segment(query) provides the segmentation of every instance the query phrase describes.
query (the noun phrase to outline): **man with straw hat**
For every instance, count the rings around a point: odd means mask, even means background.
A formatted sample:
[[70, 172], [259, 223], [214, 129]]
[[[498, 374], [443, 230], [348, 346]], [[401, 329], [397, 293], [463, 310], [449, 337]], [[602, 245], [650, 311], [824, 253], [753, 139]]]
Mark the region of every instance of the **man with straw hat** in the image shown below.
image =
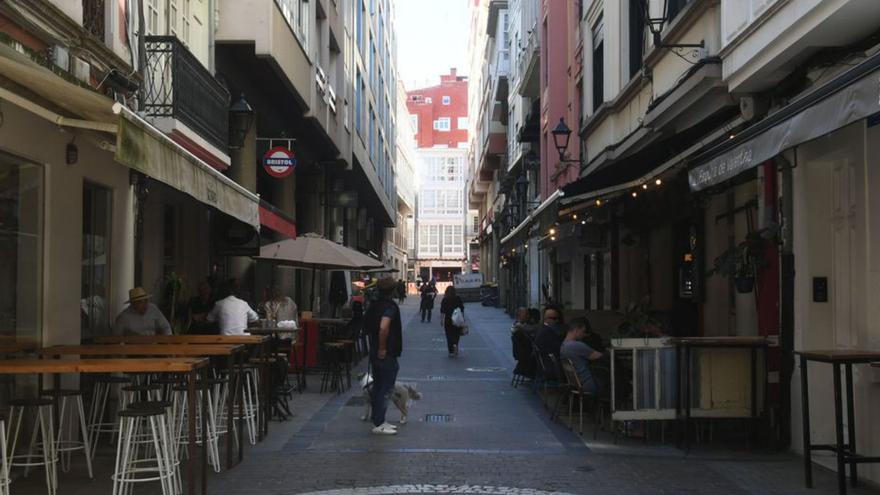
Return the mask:
[[155, 304], [150, 301], [150, 295], [141, 286], [129, 290], [129, 306], [118, 315], [113, 327], [113, 333], [117, 335], [168, 335], [172, 334], [169, 322]]

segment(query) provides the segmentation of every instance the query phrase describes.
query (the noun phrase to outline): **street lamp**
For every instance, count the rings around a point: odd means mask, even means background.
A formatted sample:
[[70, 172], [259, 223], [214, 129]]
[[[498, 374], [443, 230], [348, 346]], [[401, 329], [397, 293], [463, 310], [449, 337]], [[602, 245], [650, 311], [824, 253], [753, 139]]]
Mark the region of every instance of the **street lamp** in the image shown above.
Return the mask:
[[554, 140], [555, 146], [559, 154], [560, 161], [565, 161], [565, 152], [569, 144], [572, 131], [566, 124], [561, 116], [558, 124], [551, 132]]
[[245, 99], [242, 93], [238, 100], [233, 103], [229, 109], [230, 120], [229, 125], [230, 129], [230, 138], [229, 149], [242, 149], [245, 139], [255, 117], [255, 113], [252, 107]]
[[668, 8], [669, 0], [657, 0], [661, 2], [661, 9], [659, 17], [651, 17], [650, 0], [642, 0], [642, 4], [644, 11], [644, 19], [652, 35], [654, 46], [662, 48], [703, 48], [705, 44], [703, 40], [698, 44], [666, 44], [662, 42], [661, 36], [665, 25], [668, 21]]

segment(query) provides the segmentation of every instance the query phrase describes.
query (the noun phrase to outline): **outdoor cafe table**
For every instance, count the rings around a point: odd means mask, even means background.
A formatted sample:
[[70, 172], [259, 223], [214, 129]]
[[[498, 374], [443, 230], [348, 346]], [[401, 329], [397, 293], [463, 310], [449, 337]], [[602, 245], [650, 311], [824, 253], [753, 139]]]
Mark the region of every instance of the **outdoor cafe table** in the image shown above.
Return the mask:
[[[268, 354], [271, 343], [271, 338], [266, 336], [248, 335], [108, 335], [96, 337], [93, 341], [97, 344], [182, 344], [195, 345], [224, 344], [243, 345], [255, 348], [259, 359]], [[262, 440], [268, 433], [268, 418], [267, 413], [269, 390], [269, 371], [267, 365], [263, 364], [260, 366], [261, 372], [261, 382], [263, 386], [263, 392], [260, 396], [261, 404], [259, 410], [259, 439]]]
[[[99, 345], [67, 345], [48, 347], [38, 351], [44, 356], [59, 357], [63, 355], [119, 357], [117, 356], [163, 356], [186, 357], [226, 357], [230, 393], [227, 399], [227, 416], [231, 425], [234, 420], [234, 403], [237, 396], [241, 401], [241, 382], [239, 378], [242, 364], [243, 345], [221, 345], [217, 344], [203, 345], [181, 344], [113, 344]], [[243, 435], [242, 420], [245, 408], [239, 407], [238, 425], [239, 463], [243, 458]], [[232, 431], [231, 427], [227, 437], [227, 468], [231, 469], [233, 464]], [[236, 360], [239, 364], [239, 375], [234, 374]]]
[[[55, 374], [55, 384], [57, 388], [59, 374], [94, 373], [178, 373], [187, 375], [187, 407], [191, 418], [196, 417], [196, 398], [195, 389], [197, 373], [201, 373], [204, 380], [209, 361], [202, 358], [155, 358], [133, 359], [20, 359], [0, 360], [0, 375], [27, 374]], [[196, 495], [195, 475], [193, 468], [196, 457], [196, 436], [195, 421], [189, 421], [188, 430], [188, 449], [190, 462], [186, 465], [186, 476], [189, 495]], [[202, 454], [201, 482], [203, 495], [207, 495], [207, 449], [203, 449]], [[202, 432], [207, 431], [207, 396], [203, 393], [202, 408]]]
[[[846, 476], [846, 464], [850, 465], [851, 485], [856, 487], [858, 478], [857, 467], [858, 463], [880, 463], [880, 457], [861, 456], [856, 453], [856, 430], [854, 412], [853, 383], [852, 364], [871, 364], [875, 366], [880, 359], [880, 351], [836, 350], [804, 350], [794, 352], [800, 357], [801, 381], [801, 399], [803, 422], [805, 480], [807, 487], [812, 488], [812, 473], [811, 450], [822, 450], [834, 452], [837, 458], [838, 493], [843, 495], [847, 493]], [[812, 445], [811, 440], [809, 408], [809, 390], [807, 365], [809, 361], [832, 364], [833, 376], [836, 444]], [[841, 364], [845, 368], [848, 439], [844, 440], [842, 403], [843, 399], [841, 380]]]
[[[680, 375], [677, 381], [677, 392], [676, 411], [678, 415], [682, 407], [682, 397], [684, 401], [684, 448], [686, 452], [690, 452], [690, 438], [692, 410], [691, 398], [692, 380], [691, 350], [695, 348], [730, 348], [746, 349], [750, 350], [750, 382], [751, 404], [750, 419], [755, 420], [760, 419], [757, 409], [757, 388], [758, 384], [757, 359], [757, 349], [764, 349], [763, 356], [766, 363], [766, 349], [770, 342], [764, 337], [752, 337], [720, 336], [718, 337], [679, 337], [670, 339], [670, 343], [676, 345], [676, 355], [677, 369]], [[684, 381], [684, 394], [682, 394], [682, 373]], [[766, 375], [766, 364], [763, 369]], [[682, 350], [684, 355], [682, 361]], [[766, 394], [766, 385], [764, 389]]]

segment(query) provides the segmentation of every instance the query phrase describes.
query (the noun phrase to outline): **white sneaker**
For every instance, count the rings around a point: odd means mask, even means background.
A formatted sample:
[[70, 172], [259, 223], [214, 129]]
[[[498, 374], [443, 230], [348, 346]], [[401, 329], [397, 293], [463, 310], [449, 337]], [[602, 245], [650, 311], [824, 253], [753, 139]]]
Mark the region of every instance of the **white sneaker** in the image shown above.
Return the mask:
[[381, 425], [373, 428], [372, 431], [373, 434], [382, 435], [395, 435], [398, 433], [396, 428], [392, 425], [388, 423], [384, 423]]

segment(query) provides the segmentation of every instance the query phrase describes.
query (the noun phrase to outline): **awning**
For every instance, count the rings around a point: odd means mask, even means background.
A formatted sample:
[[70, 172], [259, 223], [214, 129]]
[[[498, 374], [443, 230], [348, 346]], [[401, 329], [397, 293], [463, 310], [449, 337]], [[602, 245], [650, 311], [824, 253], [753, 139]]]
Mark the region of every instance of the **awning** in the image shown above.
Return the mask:
[[878, 81], [880, 77], [880, 53], [874, 55], [813, 91], [741, 132], [737, 136], [694, 158], [692, 163], [696, 165], [688, 174], [691, 190], [698, 191], [733, 178], [740, 173], [776, 156], [785, 150], [822, 136], [847, 125], [880, 112], [880, 100], [878, 96]]
[[555, 221], [557, 214], [557, 200], [563, 197], [566, 194], [560, 189], [555, 191], [529, 215], [509, 234], [503, 238], [499, 243], [503, 246], [519, 236], [527, 234], [527, 228], [533, 223], [537, 221], [541, 226], [547, 225], [550, 220]]
[[295, 240], [297, 236], [296, 226], [295, 222], [282, 212], [267, 202], [260, 200], [259, 213], [260, 224], [282, 235]]
[[[695, 128], [690, 129], [671, 138], [651, 146], [631, 157], [586, 176], [563, 187], [566, 196], [560, 201], [560, 205], [566, 209], [562, 213], [567, 214], [578, 209], [578, 206], [586, 202], [592, 203], [595, 199], [613, 196], [638, 187], [660, 177], [674, 167], [683, 163], [686, 158], [707, 147], [727, 139], [731, 129], [735, 129], [743, 123], [741, 116], [720, 124], [714, 119], [705, 121]], [[707, 128], [715, 130], [707, 134], [703, 134]]]
[[[117, 136], [116, 161], [188, 194], [198, 200], [258, 229], [260, 225], [259, 198], [196, 157], [138, 116], [122, 105], [90, 89], [68, 80], [7, 45], [0, 44], [0, 74], [58, 108], [53, 109], [7, 88], [0, 88], [0, 97], [57, 125], [113, 134]], [[78, 119], [57, 113], [64, 112], [82, 117]]]
[[198, 158], [151, 125], [122, 105], [117, 104], [112, 108], [119, 116], [115, 159], [119, 163], [160, 181], [259, 230], [260, 226], [259, 197], [241, 186]]

